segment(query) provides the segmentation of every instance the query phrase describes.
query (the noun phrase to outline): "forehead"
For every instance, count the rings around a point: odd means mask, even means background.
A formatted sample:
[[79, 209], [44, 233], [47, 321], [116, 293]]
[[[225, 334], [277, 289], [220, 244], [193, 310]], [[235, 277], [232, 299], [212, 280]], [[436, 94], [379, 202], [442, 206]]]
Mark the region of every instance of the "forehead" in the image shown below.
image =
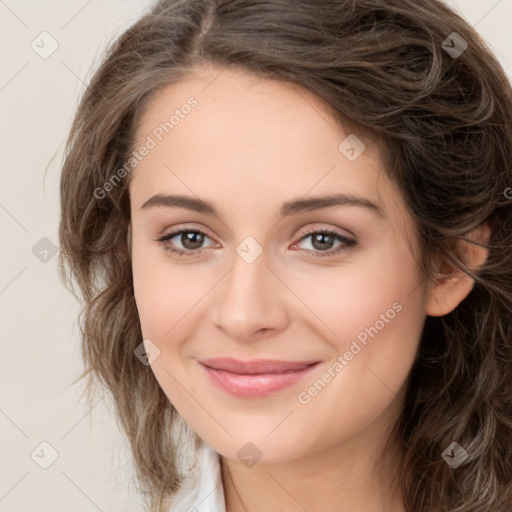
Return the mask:
[[[379, 148], [372, 139], [360, 132], [356, 135], [336, 120], [328, 104], [312, 92], [293, 84], [261, 78], [241, 69], [206, 68], [197, 69], [183, 80], [159, 90], [147, 104], [137, 130], [134, 147], [140, 147], [151, 137], [155, 145], [137, 165], [131, 176], [132, 193], [140, 204], [152, 194], [170, 192], [180, 188], [182, 192], [211, 197], [218, 196], [225, 197], [228, 190], [234, 191], [241, 206], [258, 197], [267, 201], [275, 195], [281, 203], [283, 195], [290, 197], [303, 196], [314, 189], [315, 195], [337, 192], [361, 195], [362, 190], [374, 198], [380, 194], [376, 187], [384, 178]], [[360, 155], [355, 159], [348, 159], [345, 153], [352, 145]]]
[[[239, 145], [245, 143], [248, 154], [259, 147], [268, 147], [271, 142], [285, 149], [286, 143], [313, 142], [318, 145], [318, 139], [324, 139], [323, 147], [329, 145], [337, 153], [339, 142], [354, 131], [348, 126], [342, 126], [334, 116], [334, 112], [330, 105], [316, 94], [296, 84], [260, 77], [242, 68], [233, 67], [222, 69], [209, 65], [193, 68], [185, 78], [154, 93], [146, 105], [136, 132], [135, 144], [143, 142], [145, 136], [155, 131], [170, 143], [190, 142], [188, 125], [193, 125], [194, 139], [201, 142], [205, 148], [220, 147], [224, 141]], [[380, 159], [380, 149], [371, 134], [356, 128], [360, 138], [365, 140], [365, 158]], [[309, 150], [311, 144], [295, 146], [296, 154], [303, 148]], [[196, 104], [192, 109], [187, 105], [192, 101]]]

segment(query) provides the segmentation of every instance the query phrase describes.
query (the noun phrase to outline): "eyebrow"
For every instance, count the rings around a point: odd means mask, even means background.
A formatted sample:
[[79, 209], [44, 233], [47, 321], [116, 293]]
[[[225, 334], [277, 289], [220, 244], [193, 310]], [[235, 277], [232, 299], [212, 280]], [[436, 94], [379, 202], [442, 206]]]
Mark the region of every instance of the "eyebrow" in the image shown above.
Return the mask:
[[[341, 206], [353, 206], [362, 207], [370, 210], [382, 217], [385, 218], [383, 211], [378, 205], [367, 199], [348, 194], [335, 194], [316, 197], [295, 199], [283, 203], [280, 214], [284, 217], [293, 215], [298, 213], [317, 210], [330, 207]], [[169, 195], [157, 194], [148, 199], [141, 207], [141, 209], [148, 209], [156, 207], [167, 207], [165, 208], [179, 207], [207, 215], [218, 216], [219, 212], [214, 205], [204, 200], [182, 195]]]

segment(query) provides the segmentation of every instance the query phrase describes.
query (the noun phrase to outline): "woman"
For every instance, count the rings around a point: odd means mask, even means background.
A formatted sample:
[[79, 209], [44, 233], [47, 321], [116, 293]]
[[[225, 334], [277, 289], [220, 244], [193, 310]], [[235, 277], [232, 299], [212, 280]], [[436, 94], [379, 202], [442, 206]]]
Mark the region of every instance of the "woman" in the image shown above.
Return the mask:
[[82, 98], [71, 132], [62, 176], [61, 269], [67, 284], [75, 280], [86, 303], [81, 324], [86, 375], [100, 380], [112, 393], [135, 458], [141, 491], [148, 497], [151, 510], [310, 511], [504, 512], [512, 507], [512, 263], [512, 204], [506, 192], [512, 181], [512, 90], [499, 63], [469, 25], [438, 0], [296, 1], [181, 1], [160, 1], [113, 45]]

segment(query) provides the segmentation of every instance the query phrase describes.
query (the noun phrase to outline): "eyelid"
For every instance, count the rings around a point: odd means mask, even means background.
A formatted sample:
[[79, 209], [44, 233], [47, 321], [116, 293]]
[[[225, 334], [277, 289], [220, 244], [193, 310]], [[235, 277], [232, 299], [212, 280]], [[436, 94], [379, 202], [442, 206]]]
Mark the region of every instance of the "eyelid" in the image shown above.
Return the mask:
[[302, 240], [306, 236], [313, 233], [321, 232], [325, 232], [335, 234], [343, 238], [356, 240], [356, 236], [349, 231], [345, 229], [346, 234], [340, 233], [341, 228], [327, 227], [316, 224], [312, 226], [305, 229], [300, 236], [299, 240]]
[[177, 224], [176, 226], [168, 227], [170, 226], [164, 228], [159, 232], [157, 236], [161, 237], [171, 233], [174, 233], [178, 231], [199, 231], [204, 233], [211, 237], [209, 234], [209, 230], [202, 225], [194, 223], [185, 223], [183, 224]]

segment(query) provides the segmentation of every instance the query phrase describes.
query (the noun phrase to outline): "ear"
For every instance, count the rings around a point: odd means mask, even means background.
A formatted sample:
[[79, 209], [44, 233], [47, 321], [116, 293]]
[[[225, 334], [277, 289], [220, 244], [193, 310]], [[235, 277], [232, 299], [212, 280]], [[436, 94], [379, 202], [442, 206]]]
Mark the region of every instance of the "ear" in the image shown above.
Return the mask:
[[[453, 311], [470, 293], [474, 285], [474, 280], [466, 274], [456, 269], [450, 264], [444, 263], [445, 267], [447, 264], [454, 273], [445, 279], [432, 284], [429, 293], [426, 306], [426, 314], [432, 316], [443, 316]], [[468, 267], [475, 271], [484, 263], [488, 255], [488, 250], [480, 245], [476, 244], [486, 244], [490, 236], [490, 229], [488, 224], [484, 224], [469, 232], [466, 238], [472, 241], [458, 241], [461, 245], [461, 249], [466, 257], [465, 261]]]

